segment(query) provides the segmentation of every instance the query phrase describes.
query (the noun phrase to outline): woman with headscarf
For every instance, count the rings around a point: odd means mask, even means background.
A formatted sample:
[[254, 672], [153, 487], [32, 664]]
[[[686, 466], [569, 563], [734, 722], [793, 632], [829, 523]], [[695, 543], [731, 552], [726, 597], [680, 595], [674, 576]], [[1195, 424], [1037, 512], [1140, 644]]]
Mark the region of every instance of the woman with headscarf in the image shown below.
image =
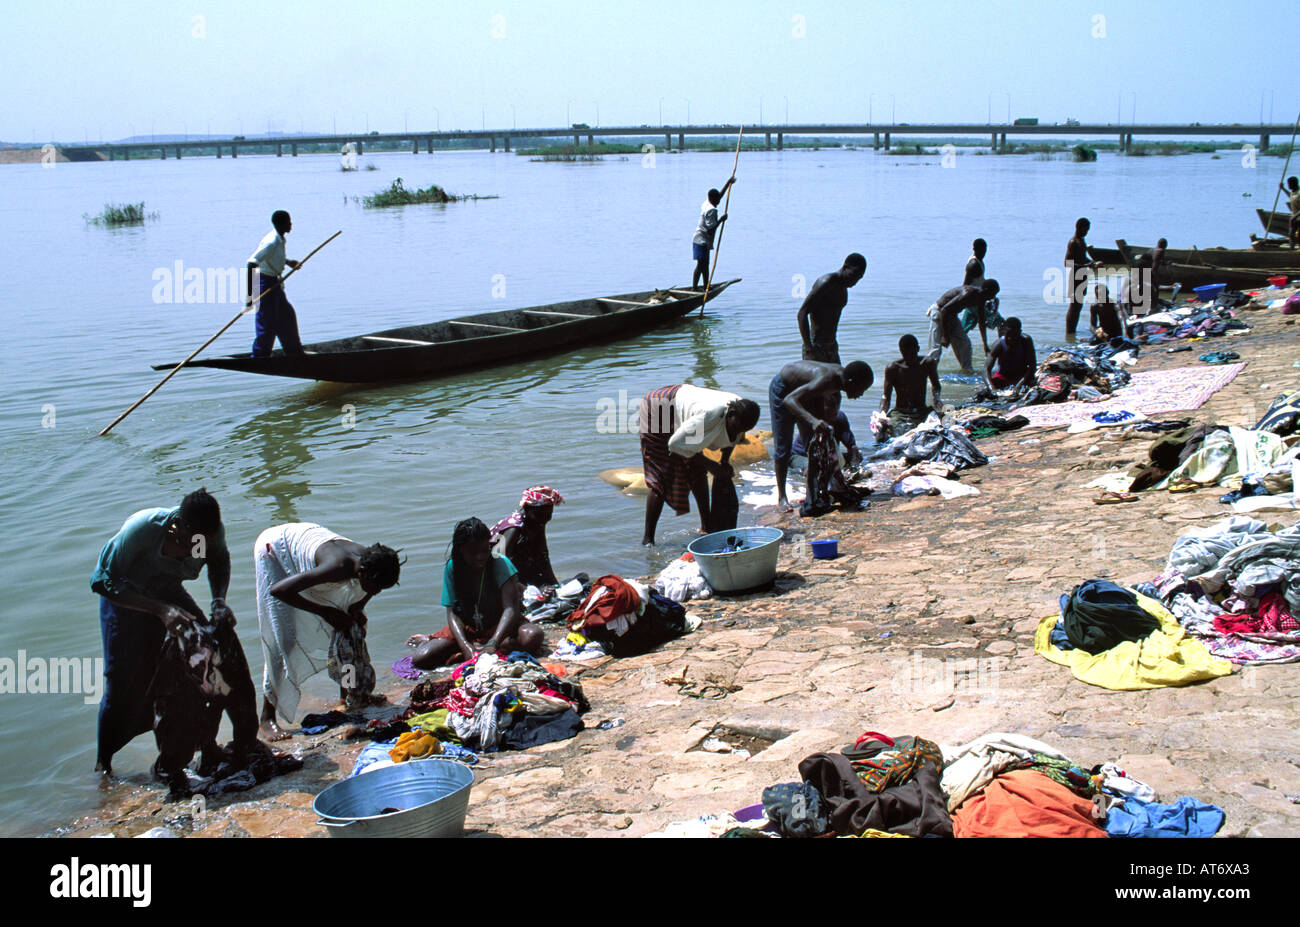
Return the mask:
[[441, 604], [446, 607], [446, 626], [433, 634], [414, 634], [407, 640], [408, 646], [416, 648], [412, 661], [413, 668], [425, 670], [470, 660], [480, 653], [510, 653], [521, 650], [540, 656], [545, 637], [539, 627], [523, 618], [522, 598], [523, 588], [514, 565], [507, 557], [493, 552], [489, 529], [480, 519], [471, 517], [456, 524], [443, 575]]
[[490, 531], [490, 539], [494, 546], [494, 551], [509, 560], [517, 568], [519, 579], [522, 583], [539, 587], [554, 586], [559, 584], [550, 561], [546, 535], [546, 526], [552, 518], [555, 505], [564, 503], [564, 498], [549, 486], [539, 485], [525, 490], [516, 511], [495, 524]]

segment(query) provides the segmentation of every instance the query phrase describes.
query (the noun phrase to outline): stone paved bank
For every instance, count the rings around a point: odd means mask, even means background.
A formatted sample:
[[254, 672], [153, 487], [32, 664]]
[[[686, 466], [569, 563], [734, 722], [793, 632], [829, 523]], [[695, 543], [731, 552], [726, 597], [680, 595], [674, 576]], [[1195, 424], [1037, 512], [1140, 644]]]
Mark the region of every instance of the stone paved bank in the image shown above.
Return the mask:
[[[868, 729], [954, 744], [997, 729], [1040, 738], [1087, 765], [1112, 759], [1167, 798], [1188, 794], [1224, 807], [1228, 819], [1221, 836], [1300, 835], [1300, 665], [1259, 667], [1189, 688], [1116, 693], [1087, 685], [1033, 653], [1032, 638], [1038, 619], [1056, 609], [1056, 597], [1083, 579], [1102, 577], [1133, 584], [1155, 575], [1178, 534], [1230, 514], [1213, 488], [1187, 494], [1145, 493], [1136, 504], [1097, 506], [1083, 483], [1144, 456], [1149, 442], [1100, 431], [1068, 436], [1063, 429], [1028, 429], [979, 442], [993, 462], [965, 477], [981, 495], [949, 501], [928, 497], [879, 501], [863, 514], [834, 514], [811, 522], [768, 514], [760, 520], [817, 537], [840, 538], [837, 561], [797, 560], [784, 548], [775, 591], [691, 605], [705, 620], [700, 631], [639, 658], [608, 661], [579, 675], [593, 706], [586, 730], [572, 740], [521, 753], [485, 757], [471, 800], [468, 829], [505, 835], [641, 835], [701, 813], [734, 810], [757, 801], [765, 785], [797, 779], [796, 763], [811, 752], [837, 748]], [[307, 758], [303, 771], [213, 803], [195, 819], [187, 806], [164, 806], [156, 788], [122, 783], [106, 790], [104, 808], [62, 832], [135, 834], [171, 819], [179, 831], [202, 836], [321, 835], [310, 809], [311, 795], [348, 772], [361, 744], [326, 735], [287, 742]], [[1251, 362], [1236, 380], [1192, 416], [1199, 421], [1252, 425], [1278, 391], [1300, 383], [1296, 321], [1271, 310], [1245, 314], [1255, 332], [1223, 342]], [[1168, 355], [1158, 348], [1142, 354], [1138, 370], [1187, 365], [1201, 352]], [[679, 694], [682, 680], [711, 685], [711, 700]], [[623, 725], [600, 731], [595, 724], [618, 717]]]

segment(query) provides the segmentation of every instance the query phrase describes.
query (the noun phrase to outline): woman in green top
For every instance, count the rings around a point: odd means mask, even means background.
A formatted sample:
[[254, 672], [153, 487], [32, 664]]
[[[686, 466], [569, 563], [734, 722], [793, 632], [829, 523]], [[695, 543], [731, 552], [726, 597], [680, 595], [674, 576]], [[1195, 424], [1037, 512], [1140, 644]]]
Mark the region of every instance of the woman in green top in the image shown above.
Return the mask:
[[435, 633], [411, 635], [407, 643], [416, 649], [411, 662], [415, 668], [425, 670], [469, 660], [479, 653], [509, 653], [521, 650], [540, 656], [544, 645], [544, 633], [534, 624], [523, 619], [522, 596], [523, 588], [513, 564], [504, 556], [492, 554], [489, 528], [476, 517], [457, 523], [443, 575], [441, 604], [446, 607], [447, 626]]

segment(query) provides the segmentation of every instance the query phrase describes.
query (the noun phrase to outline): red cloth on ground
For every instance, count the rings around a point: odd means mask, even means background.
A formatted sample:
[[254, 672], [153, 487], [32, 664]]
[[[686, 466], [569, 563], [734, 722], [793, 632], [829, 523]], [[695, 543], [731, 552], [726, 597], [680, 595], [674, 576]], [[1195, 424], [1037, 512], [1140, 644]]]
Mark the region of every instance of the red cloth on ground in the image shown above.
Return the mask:
[[1215, 629], [1221, 633], [1230, 634], [1288, 633], [1300, 630], [1300, 624], [1290, 613], [1286, 599], [1278, 593], [1271, 593], [1261, 598], [1256, 613], [1242, 613], [1225, 615], [1214, 618], [1213, 622]]
[[[606, 624], [630, 612], [635, 613], [641, 605], [641, 597], [637, 590], [617, 575], [605, 575], [595, 581], [587, 598], [570, 616], [569, 627], [573, 630], [600, 628]], [[607, 590], [597, 597], [597, 592], [603, 588]]]
[[965, 801], [952, 816], [955, 837], [1102, 837], [1109, 836], [1092, 817], [1093, 804], [1042, 773], [1026, 769], [1011, 771], [998, 776], [981, 792]]

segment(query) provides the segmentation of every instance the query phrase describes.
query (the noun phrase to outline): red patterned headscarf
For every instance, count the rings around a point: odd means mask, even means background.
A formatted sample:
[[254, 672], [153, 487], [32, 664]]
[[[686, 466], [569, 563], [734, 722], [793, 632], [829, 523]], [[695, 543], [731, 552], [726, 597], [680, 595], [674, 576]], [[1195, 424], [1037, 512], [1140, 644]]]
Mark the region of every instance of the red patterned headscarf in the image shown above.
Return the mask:
[[539, 485], [525, 490], [520, 501], [520, 507], [533, 506], [555, 505], [564, 503], [564, 499], [559, 493], [547, 486]]

